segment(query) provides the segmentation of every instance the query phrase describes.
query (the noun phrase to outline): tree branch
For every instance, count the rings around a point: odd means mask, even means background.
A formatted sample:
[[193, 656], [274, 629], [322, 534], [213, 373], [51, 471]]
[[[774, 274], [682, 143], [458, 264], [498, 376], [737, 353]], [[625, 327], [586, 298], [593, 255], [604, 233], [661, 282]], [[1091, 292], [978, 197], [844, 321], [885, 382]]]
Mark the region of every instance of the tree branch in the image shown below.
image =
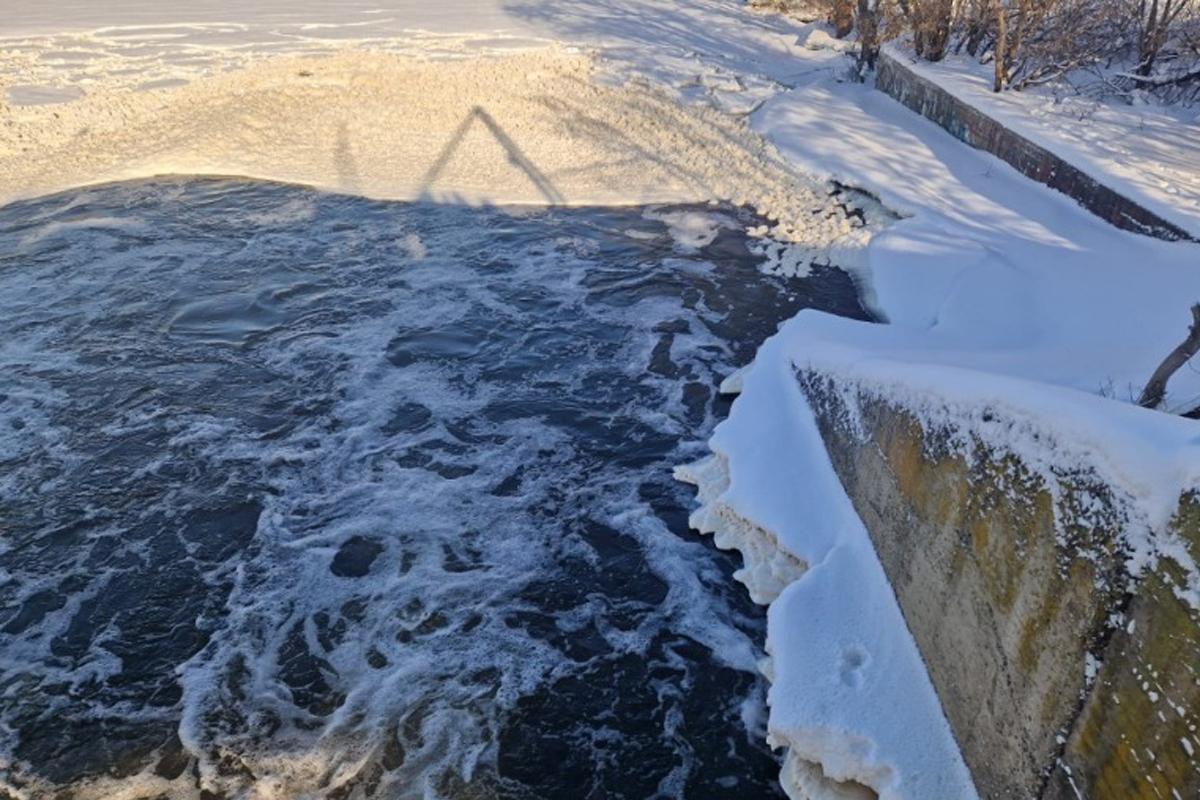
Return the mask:
[[1193, 322], [1189, 329], [1189, 336], [1167, 356], [1155, 371], [1143, 390], [1139, 400], [1140, 405], [1147, 408], [1157, 408], [1165, 396], [1167, 384], [1172, 375], [1198, 352], [1200, 352], [1200, 302], [1191, 307]]
[[1133, 73], [1117, 73], [1118, 77], [1132, 81], [1139, 84], [1155, 87], [1161, 87], [1184, 84], [1190, 81], [1200, 79], [1200, 66], [1185, 72], [1174, 75], [1140, 75]]

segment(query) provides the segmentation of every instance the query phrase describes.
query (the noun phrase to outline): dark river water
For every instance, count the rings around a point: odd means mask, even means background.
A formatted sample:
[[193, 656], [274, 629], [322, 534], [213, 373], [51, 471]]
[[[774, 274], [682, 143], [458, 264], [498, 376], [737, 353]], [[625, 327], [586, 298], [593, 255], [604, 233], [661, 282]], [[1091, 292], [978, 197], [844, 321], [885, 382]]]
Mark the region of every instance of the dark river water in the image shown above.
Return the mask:
[[637, 209], [487, 209], [380, 202], [246, 181], [159, 180], [95, 188], [0, 208], [0, 781], [11, 798], [777, 798], [777, 762], [763, 742], [765, 684], [755, 671], [766, 620], [730, 577], [736, 562], [687, 530], [692, 491], [671, 481], [671, 467], [697, 457], [727, 407], [714, 388], [784, 319], [806, 306], [863, 317], [851, 279], [832, 267], [792, 281], [762, 275], [743, 230], [758, 221], [735, 209], [668, 209], [706, 215], [720, 233], [700, 248], [676, 244], [659, 214]]

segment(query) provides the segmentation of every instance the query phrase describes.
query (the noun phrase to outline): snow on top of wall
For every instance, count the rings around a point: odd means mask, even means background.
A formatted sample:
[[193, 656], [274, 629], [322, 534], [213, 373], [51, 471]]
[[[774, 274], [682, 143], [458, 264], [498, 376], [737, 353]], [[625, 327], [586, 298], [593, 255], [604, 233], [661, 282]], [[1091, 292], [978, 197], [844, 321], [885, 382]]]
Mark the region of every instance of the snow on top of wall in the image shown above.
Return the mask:
[[1101, 182], [1200, 238], [1200, 108], [1126, 104], [1067, 93], [1063, 87], [1034, 87], [1021, 91], [991, 92], [992, 68], [967, 56], [952, 54], [937, 64], [916, 60], [900, 46], [889, 45], [889, 52], [918, 73], [1013, 130], [1089, 174], [1101, 178]]
[[994, 451], [1014, 453], [1034, 471], [1095, 472], [1101, 480], [1137, 503], [1149, 525], [1164, 529], [1178, 509], [1180, 493], [1200, 487], [1200, 423], [1065, 387], [1033, 383], [1023, 379], [954, 366], [906, 361], [820, 341], [819, 325], [809, 324], [799, 337], [793, 364], [834, 378], [837, 384], [913, 412], [928, 430], [952, 431], [953, 444], [965, 445], [964, 437], [973, 436]]
[[[683, 470], [683, 476], [700, 482], [702, 529], [715, 529], [719, 545], [737, 547], [749, 561], [763, 558], [754, 542], [730, 541], [749, 538], [737, 531], [759, 529], [776, 545], [808, 567], [770, 605], [768, 639], [770, 690], [769, 736], [775, 744], [789, 748], [782, 781], [793, 797], [825, 798], [859, 796], [845, 787], [828, 787], [828, 781], [851, 782], [871, 788], [883, 800], [937, 798], [968, 800], [977, 796], [925, 668], [866, 531], [832, 469], [813, 416], [792, 371], [791, 361], [807, 318], [826, 317], [801, 314], [762, 346], [754, 361], [730, 387], [741, 391], [727, 420], [720, 425], [709, 443], [725, 471], [722, 481], [704, 480], [708, 468]], [[748, 563], [743, 577], [758, 596], [765, 587], [753, 585], [764, 566]]]
[[[970, 462], [983, 446], [990, 459], [1008, 453], [1042, 480], [1042, 484], [1055, 500], [1062, 498], [1062, 481], [1095, 480], [1111, 500], [1111, 510], [1119, 515], [1129, 571], [1136, 577], [1165, 557], [1182, 567], [1186, 584], [1177, 592], [1182, 599], [1200, 610], [1200, 568], [1169, 526], [1178, 509], [1181, 493], [1200, 488], [1200, 432], [1196, 422], [1062, 387], [1035, 384], [1019, 379], [956, 367], [881, 359], [834, 344], [817, 344], [814, 326], [796, 334], [792, 363], [823, 378], [838, 391], [852, 417], [845, 422], [854, 428], [862, 400], [876, 400], [908, 411], [931, 435], [940, 436], [951, 451]], [[1087, 524], [1088, 519], [1060, 519], [1058, 502], [1053, 505], [1061, 536], [1065, 542], [1069, 524]]]

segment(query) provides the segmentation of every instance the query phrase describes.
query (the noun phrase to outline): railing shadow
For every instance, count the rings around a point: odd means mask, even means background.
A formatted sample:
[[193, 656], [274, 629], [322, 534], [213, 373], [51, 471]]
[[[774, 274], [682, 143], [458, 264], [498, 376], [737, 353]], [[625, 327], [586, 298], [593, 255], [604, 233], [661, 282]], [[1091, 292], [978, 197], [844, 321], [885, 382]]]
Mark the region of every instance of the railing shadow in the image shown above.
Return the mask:
[[492, 116], [482, 107], [475, 105], [457, 128], [421, 180], [418, 196], [424, 200], [432, 199], [432, 187], [455, 153], [476, 121], [480, 121], [507, 153], [509, 163], [520, 169], [528, 178], [549, 205], [563, 205], [567, 200], [553, 183], [528, 157]]
[[339, 123], [334, 156], [334, 164], [338, 180], [338, 185], [343, 189], [356, 194], [360, 188], [360, 181], [356, 163], [351, 149], [347, 127], [347, 123], [343, 120]]

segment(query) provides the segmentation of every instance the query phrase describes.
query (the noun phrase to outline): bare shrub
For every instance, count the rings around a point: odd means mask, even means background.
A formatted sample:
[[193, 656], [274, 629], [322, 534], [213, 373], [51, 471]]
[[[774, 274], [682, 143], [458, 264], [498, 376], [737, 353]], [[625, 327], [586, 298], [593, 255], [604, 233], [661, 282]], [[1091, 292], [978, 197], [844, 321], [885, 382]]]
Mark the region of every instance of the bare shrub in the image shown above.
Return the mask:
[[1150, 93], [1167, 102], [1200, 101], [1200, 0], [751, 0], [757, 5], [802, 6], [812, 19], [825, 19], [839, 38], [855, 35], [859, 44], [856, 73], [860, 76], [874, 67], [881, 43], [906, 33], [918, 58], [935, 62], [956, 51], [993, 65], [995, 91], [1014, 90], [1070, 79], [1073, 87], [1081, 76], [1090, 76], [1096, 94], [1122, 95], [1130, 99]]
[[918, 56], [933, 62], [941, 61], [945, 56], [951, 33], [955, 14], [955, 0], [897, 0], [900, 9], [908, 21], [912, 35], [914, 50]]
[[1178, 100], [1200, 91], [1200, 0], [959, 0], [954, 21], [953, 48], [994, 64], [994, 90], [1021, 89], [1090, 73], [1102, 93], [1131, 95], [1139, 91], [1151, 91], [1168, 100]]
[[806, 22], [825, 18], [826, 14], [824, 10], [827, 0], [748, 0], [748, 5], [756, 10], [786, 14]]
[[834, 33], [837, 38], [846, 38], [855, 28], [855, 0], [831, 0], [829, 16], [829, 20], [834, 28]]
[[997, 50], [997, 74], [1003, 73], [1003, 84], [1017, 90], [1060, 79], [1068, 74], [1112, 59], [1130, 43], [1130, 21], [1121, 8], [1122, 2], [1111, 0], [1019, 0], [1001, 12], [1007, 18], [1008, 38], [1004, 47]]

